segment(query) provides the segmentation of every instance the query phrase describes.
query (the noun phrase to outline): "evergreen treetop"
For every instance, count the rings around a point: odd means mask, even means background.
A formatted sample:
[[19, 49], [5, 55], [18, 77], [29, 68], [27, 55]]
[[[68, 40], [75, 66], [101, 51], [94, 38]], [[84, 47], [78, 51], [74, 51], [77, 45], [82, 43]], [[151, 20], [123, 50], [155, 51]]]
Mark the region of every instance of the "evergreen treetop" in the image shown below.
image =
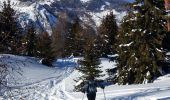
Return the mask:
[[1, 26], [0, 31], [1, 29], [0, 37], [2, 44], [0, 45], [4, 45], [1, 47], [3, 47], [1, 52], [11, 53], [15, 54], [19, 52], [18, 47], [19, 49], [20, 35], [21, 37], [20, 33], [20, 29], [19, 26], [17, 22], [17, 18], [15, 10], [11, 7], [10, 0], [7, 0], [9, 1], [3, 3], [3, 8], [1, 12], [0, 13], [0, 22]]
[[115, 46], [116, 39], [115, 38], [116, 36], [118, 31], [118, 27], [116, 21], [115, 14], [114, 16], [113, 12], [111, 12], [107, 15], [105, 16], [107, 17], [104, 17], [101, 24], [99, 28], [99, 34], [101, 37], [102, 42], [101, 43], [102, 48], [103, 46], [102, 53], [105, 57], [106, 56], [109, 54], [115, 53], [113, 51], [113, 50]]
[[31, 56], [36, 56], [37, 54], [36, 45], [37, 47], [37, 37], [38, 39], [36, 32], [35, 27], [33, 23], [34, 22], [30, 22], [27, 27], [26, 38], [26, 55]]
[[80, 31], [82, 29], [80, 23], [79, 24], [79, 20], [77, 17], [74, 21], [73, 19], [73, 22], [69, 24], [70, 26], [68, 30], [67, 36], [64, 38], [66, 38], [65, 41], [64, 51], [64, 55], [68, 57], [72, 55], [73, 56], [77, 56], [81, 55], [79, 53], [81, 52], [82, 48], [80, 45], [82, 45], [80, 40], [82, 40], [80, 39], [84, 37], [79, 37]]
[[117, 38], [119, 42], [118, 46], [117, 51], [119, 55], [118, 60], [118, 83], [121, 84], [127, 84], [142, 83], [151, 82], [156, 78], [162, 74], [161, 71], [161, 67], [156, 64], [160, 60], [164, 60], [164, 55], [162, 47], [162, 41], [164, 37], [165, 31], [165, 21], [163, 17], [163, 11], [159, 9], [160, 5], [160, 3], [158, 6], [157, 0], [135, 0], [137, 1], [131, 5], [134, 7], [134, 10], [128, 13], [128, 14], [124, 19], [122, 24], [121, 25], [121, 31], [118, 36]]
[[74, 88], [77, 90], [81, 89], [81, 87], [84, 83], [84, 82], [89, 80], [89, 79], [93, 77], [95, 80], [101, 77], [102, 76], [103, 76], [102, 72], [100, 68], [102, 67], [98, 65], [100, 65], [99, 53], [100, 53], [97, 47], [98, 47], [95, 42], [97, 41], [95, 40], [96, 41], [92, 40], [88, 40], [90, 41], [87, 41], [87, 44], [84, 49], [84, 58], [81, 60], [79, 60], [79, 65], [81, 66], [77, 67], [77, 69], [81, 74], [82, 72], [82, 76], [80, 76], [78, 80], [75, 81], [83, 80], [83, 82], [79, 85]]

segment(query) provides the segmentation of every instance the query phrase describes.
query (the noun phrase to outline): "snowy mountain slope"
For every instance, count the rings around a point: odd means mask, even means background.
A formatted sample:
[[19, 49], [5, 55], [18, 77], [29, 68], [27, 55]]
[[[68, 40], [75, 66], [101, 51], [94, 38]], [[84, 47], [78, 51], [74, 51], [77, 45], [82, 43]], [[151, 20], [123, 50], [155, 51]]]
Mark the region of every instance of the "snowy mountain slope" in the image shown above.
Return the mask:
[[[10, 66], [8, 67], [14, 69], [9, 71], [12, 72], [7, 76], [8, 82], [8, 86], [12, 87], [11, 88], [11, 98], [7, 97], [1, 100], [9, 100], [12, 98], [15, 100], [20, 100], [18, 99], [27, 100], [82, 100], [84, 94], [80, 92], [74, 92], [73, 89], [75, 84], [76, 86], [76, 82], [73, 80], [81, 74], [74, 70], [75, 66], [77, 66], [77, 65], [76, 61], [81, 58], [59, 59], [54, 63], [54, 68], [47, 67], [39, 63], [39, 59], [27, 57], [18, 56], [10, 55], [1, 55], [0, 58], [2, 62]], [[170, 98], [170, 75], [168, 74], [166, 75], [158, 78], [154, 83], [137, 85], [123, 85], [125, 86], [113, 85], [107, 86], [104, 91], [106, 96], [107, 100], [169, 100]], [[101, 65], [99, 66], [103, 66], [103, 70], [105, 74], [105, 69], [115, 67], [116, 62], [111, 62], [107, 59], [103, 58], [101, 58]], [[103, 91], [99, 87], [98, 89], [97, 96], [97, 100], [105, 100], [104, 97]], [[84, 100], [87, 100], [86, 96], [84, 96]]]
[[[45, 5], [40, 3], [34, 2], [25, 2], [25, 3], [18, 0], [11, 0], [11, 4], [13, 8], [17, 11], [17, 15], [19, 18], [19, 22], [23, 28], [24, 27], [25, 27], [30, 20], [34, 22], [35, 22], [35, 23], [39, 30], [40, 31], [46, 30], [49, 34], [50, 33], [52, 32], [52, 28], [55, 24], [57, 19], [56, 20], [56, 16], [50, 13], [44, 6]], [[7, 0], [1, 0], [0, 3], [0, 5], [3, 5], [3, 2]], [[48, 2], [44, 2], [47, 4], [48, 4]]]
[[[102, 17], [106, 15], [108, 11], [113, 10], [117, 16], [122, 16], [124, 15], [125, 7], [122, 5], [125, 5], [127, 2], [123, 0], [10, 0], [11, 2], [12, 7], [17, 11], [17, 16], [19, 16], [19, 22], [24, 28], [28, 22], [29, 21], [31, 20], [34, 21], [40, 32], [41, 31], [47, 31], [48, 33], [52, 33], [52, 29], [55, 25], [57, 21], [57, 17], [60, 12], [66, 12], [69, 17], [71, 18], [75, 16], [82, 17], [86, 17], [86, 19], [90, 20], [94, 20], [89, 22], [93, 22], [95, 26], [96, 21], [98, 26]], [[0, 0], [0, 5], [2, 5], [5, 0]], [[86, 14], [90, 14], [91, 17], [89, 18], [90, 17], [87, 18]], [[120, 20], [120, 17], [116, 17], [119, 18]], [[102, 13], [105, 12], [104, 14]], [[100, 15], [100, 19], [99, 17]]]

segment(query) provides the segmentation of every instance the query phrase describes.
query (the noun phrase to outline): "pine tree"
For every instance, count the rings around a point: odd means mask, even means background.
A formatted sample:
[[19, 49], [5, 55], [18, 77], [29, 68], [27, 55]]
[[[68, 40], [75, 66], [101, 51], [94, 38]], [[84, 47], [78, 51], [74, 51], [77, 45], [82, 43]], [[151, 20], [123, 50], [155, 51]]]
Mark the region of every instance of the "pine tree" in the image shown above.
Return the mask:
[[109, 54], [113, 54], [114, 53], [113, 51], [115, 44], [116, 40], [115, 42], [115, 36], [116, 36], [118, 31], [118, 27], [116, 22], [115, 15], [114, 16], [113, 12], [109, 12], [111, 13], [107, 15], [102, 21], [102, 23], [99, 28], [99, 33], [101, 37], [102, 41], [101, 46], [103, 47], [102, 52], [103, 55], [106, 56]]
[[3, 40], [1, 40], [4, 47], [3, 48], [4, 52], [8, 53], [12, 53], [16, 54], [17, 52], [18, 45], [20, 41], [19, 28], [19, 24], [18, 26], [16, 14], [13, 8], [11, 8], [10, 1], [11, 0], [8, 0], [7, 4], [6, 2], [4, 2], [2, 11], [0, 15], [1, 23], [1, 39]]
[[82, 56], [83, 54], [83, 48], [85, 44], [85, 39], [84, 34], [80, 33], [85, 29], [82, 28], [80, 24], [80, 20], [77, 18], [76, 17], [75, 22], [73, 25], [73, 29], [72, 30], [74, 34], [75, 32], [75, 48], [76, 48], [74, 52], [74, 55], [77, 56]]
[[168, 52], [170, 51], [170, 32], [166, 32], [166, 36], [164, 38], [163, 43], [163, 47], [167, 53]]
[[80, 90], [82, 85], [84, 84], [84, 82], [85, 81], [89, 80], [91, 77], [95, 77], [93, 78], [96, 79], [102, 76], [103, 76], [101, 69], [100, 69], [101, 67], [99, 66], [100, 62], [99, 55], [101, 54], [99, 54], [100, 52], [97, 45], [96, 44], [97, 41], [92, 39], [93, 40], [89, 40], [88, 39], [87, 44], [84, 49], [84, 59], [80, 60], [79, 63], [80, 66], [76, 69], [81, 73], [82, 73], [82, 76], [77, 80], [75, 81], [82, 80], [84, 81], [81, 83], [81, 84], [75, 87], [76, 90]]
[[84, 43], [83, 43], [84, 41], [82, 33], [81, 35], [82, 28], [79, 21], [78, 17], [74, 18], [73, 22], [71, 23], [67, 16], [68, 15], [66, 15], [62, 13], [62, 15], [61, 13], [58, 19], [58, 22], [54, 31], [52, 35], [52, 46], [54, 54], [57, 57], [70, 57], [71, 55], [76, 56], [80, 56], [82, 54], [83, 50], [83, 48], [82, 50]]
[[26, 37], [26, 44], [25, 42], [26, 46], [26, 55], [31, 56], [36, 56], [37, 52], [36, 49], [37, 41], [37, 37], [35, 27], [33, 24], [33, 22], [30, 22], [27, 28]]
[[49, 66], [52, 66], [52, 61], [53, 63], [54, 58], [51, 45], [52, 41], [51, 38], [47, 32], [46, 32], [39, 34], [38, 38], [39, 36], [38, 42], [36, 47], [37, 47], [38, 56], [41, 58], [42, 58], [42, 64]]
[[[164, 6], [163, 3], [159, 3], [162, 4], [163, 8], [162, 6], [163, 9], [165, 5], [166, 12], [167, 10], [165, 17], [167, 21], [167, 29], [166, 36], [164, 38], [163, 43], [163, 47], [167, 53], [168, 52], [170, 51], [170, 30], [169, 32], [170, 27], [170, 23], [169, 10], [169, 3], [168, 5], [169, 1], [170, 0], [163, 0], [165, 1], [164, 4], [165, 2]], [[163, 1], [162, 0], [162, 2], [163, 2]]]
[[68, 28], [68, 32], [65, 40], [64, 55], [68, 57], [72, 55], [74, 56], [78, 56], [78, 51], [79, 53], [78, 49], [79, 49], [77, 45], [79, 45], [78, 39], [77, 36], [80, 28], [79, 21], [77, 18], [76, 21], [75, 19], [73, 23], [71, 23], [69, 30]]
[[160, 60], [164, 60], [164, 54], [162, 48], [162, 41], [164, 37], [165, 31], [165, 21], [163, 17], [162, 18], [163, 14], [161, 7], [160, 1], [156, 0], [143, 0], [145, 1], [139, 0], [135, 0], [137, 1], [132, 4], [132, 11], [128, 13], [128, 15], [123, 19], [123, 23], [121, 25], [121, 31], [118, 35], [117, 38], [119, 42], [117, 47], [118, 57], [118, 69], [117, 80], [119, 84], [132, 84], [137, 83], [135, 84], [142, 83], [153, 82], [154, 79], [161, 75], [162, 75], [160, 66], [156, 63]]
[[3, 24], [2, 19], [2, 13], [0, 11], [0, 53], [4, 52], [5, 51], [4, 49], [4, 45], [5, 41], [4, 43], [5, 38], [4, 40], [4, 34], [2, 29], [3, 27], [2, 22]]

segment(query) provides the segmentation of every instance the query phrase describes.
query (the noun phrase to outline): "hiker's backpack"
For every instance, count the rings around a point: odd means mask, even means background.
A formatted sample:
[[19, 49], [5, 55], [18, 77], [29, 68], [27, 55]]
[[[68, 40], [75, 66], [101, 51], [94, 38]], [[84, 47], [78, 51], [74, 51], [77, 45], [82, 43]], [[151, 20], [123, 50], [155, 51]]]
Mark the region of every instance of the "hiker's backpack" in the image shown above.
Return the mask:
[[96, 85], [95, 81], [90, 81], [88, 82], [87, 93], [96, 93], [97, 92]]

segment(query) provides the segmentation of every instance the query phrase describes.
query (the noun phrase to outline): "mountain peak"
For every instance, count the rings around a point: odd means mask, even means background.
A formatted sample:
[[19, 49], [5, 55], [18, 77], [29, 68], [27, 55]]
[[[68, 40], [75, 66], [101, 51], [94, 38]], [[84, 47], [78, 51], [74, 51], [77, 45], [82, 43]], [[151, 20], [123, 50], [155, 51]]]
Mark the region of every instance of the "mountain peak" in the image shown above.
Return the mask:
[[[81, 18], [83, 18], [88, 14], [90, 14], [91, 18], [88, 19], [93, 20], [94, 24], [95, 25], [97, 21], [97, 25], [100, 24], [100, 19], [104, 16], [110, 11], [113, 11], [117, 16], [119, 20], [120, 15], [125, 11], [125, 7], [122, 5], [125, 5], [127, 2], [123, 0], [11, 0], [11, 4], [13, 8], [17, 11], [17, 15], [19, 16], [19, 21], [23, 27], [31, 20], [31, 21], [35, 22], [36, 25], [40, 31], [47, 31], [48, 33], [52, 33], [52, 29], [56, 23], [58, 14], [61, 12], [65, 12], [70, 17], [77, 16]], [[2, 5], [5, 0], [0, 0], [0, 5]]]

